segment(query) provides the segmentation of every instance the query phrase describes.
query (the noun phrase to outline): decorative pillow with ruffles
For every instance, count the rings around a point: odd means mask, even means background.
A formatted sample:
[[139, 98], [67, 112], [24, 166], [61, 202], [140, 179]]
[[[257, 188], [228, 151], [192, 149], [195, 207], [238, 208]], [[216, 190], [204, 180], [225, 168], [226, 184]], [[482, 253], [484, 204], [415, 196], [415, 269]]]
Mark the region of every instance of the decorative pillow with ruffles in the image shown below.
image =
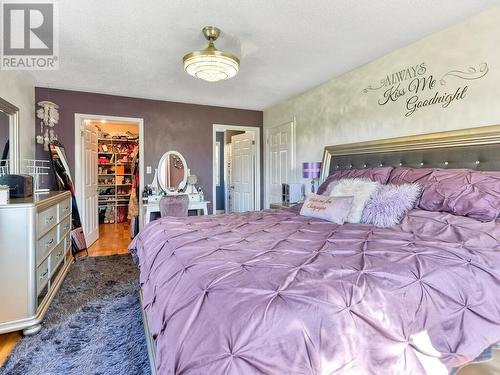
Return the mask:
[[432, 172], [423, 188], [421, 199], [420, 197], [419, 207], [425, 210], [432, 211], [443, 211], [456, 215], [470, 217], [484, 222], [496, 220], [500, 214], [500, 172], [482, 172], [465, 169], [437, 169]]

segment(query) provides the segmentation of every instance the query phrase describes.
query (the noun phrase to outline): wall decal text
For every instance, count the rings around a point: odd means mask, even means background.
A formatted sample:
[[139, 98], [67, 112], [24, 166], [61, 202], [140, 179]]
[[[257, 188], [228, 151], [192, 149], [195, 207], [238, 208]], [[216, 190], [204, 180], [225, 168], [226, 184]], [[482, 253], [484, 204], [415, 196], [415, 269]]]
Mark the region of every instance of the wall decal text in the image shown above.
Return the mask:
[[437, 79], [434, 74], [429, 74], [428, 68], [425, 62], [420, 63], [386, 75], [380, 80], [378, 85], [370, 85], [363, 89], [363, 93], [377, 92], [381, 93], [377, 101], [380, 106], [383, 106], [393, 102], [405, 101], [405, 116], [409, 117], [419, 110], [434, 105], [439, 105], [443, 108], [449, 107], [452, 103], [462, 100], [466, 97], [469, 86], [468, 84], [459, 86], [455, 83], [459, 80], [464, 81], [471, 81], [479, 79], [485, 76], [489, 70], [487, 63], [481, 63], [478, 67], [471, 66], [464, 70], [455, 69], [449, 71]]

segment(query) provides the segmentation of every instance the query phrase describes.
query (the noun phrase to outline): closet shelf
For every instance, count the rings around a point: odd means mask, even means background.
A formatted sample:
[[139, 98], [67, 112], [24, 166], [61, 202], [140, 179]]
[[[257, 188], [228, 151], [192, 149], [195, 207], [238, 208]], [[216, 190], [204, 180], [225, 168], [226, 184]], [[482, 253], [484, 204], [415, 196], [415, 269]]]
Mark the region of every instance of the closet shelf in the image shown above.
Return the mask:
[[[116, 139], [98, 137], [99, 150], [98, 154], [103, 162], [97, 162], [100, 169], [98, 176], [100, 184], [98, 184], [99, 194], [98, 205], [104, 214], [104, 218], [100, 217], [99, 222], [118, 222], [123, 220], [123, 213], [127, 214], [125, 207], [128, 207], [131, 190], [135, 176], [135, 163], [130, 160], [132, 149], [138, 145], [138, 140], [125, 138]], [[111, 191], [114, 194], [106, 194]], [[103, 172], [113, 172], [111, 173], [101, 173]], [[103, 183], [104, 181], [113, 183]], [[128, 183], [121, 183], [125, 181]]]
[[114, 166], [129, 165], [135, 163], [131, 161], [129, 161], [127, 162], [110, 163], [98, 163], [99, 166]]
[[109, 177], [122, 176], [132, 176], [135, 174], [127, 173], [129, 174], [125, 173], [104, 173], [102, 174], [98, 174], [98, 176], [105, 176]]
[[130, 183], [126, 184], [114, 183], [112, 184], [98, 184], [98, 187], [116, 187], [123, 186], [128, 187], [133, 185]]
[[117, 142], [125, 142], [134, 143], [138, 143], [138, 140], [136, 139], [121, 139], [103, 138], [98, 138], [98, 141], [107, 142], [112, 142], [110, 143]]

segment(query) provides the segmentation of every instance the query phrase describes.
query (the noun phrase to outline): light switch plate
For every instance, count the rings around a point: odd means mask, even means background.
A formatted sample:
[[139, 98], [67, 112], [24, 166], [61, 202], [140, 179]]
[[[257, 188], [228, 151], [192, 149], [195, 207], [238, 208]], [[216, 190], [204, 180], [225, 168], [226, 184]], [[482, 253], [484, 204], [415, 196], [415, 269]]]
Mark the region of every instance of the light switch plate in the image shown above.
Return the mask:
[[146, 174], [151, 174], [152, 172], [152, 168], [151, 166], [147, 166], [146, 169]]

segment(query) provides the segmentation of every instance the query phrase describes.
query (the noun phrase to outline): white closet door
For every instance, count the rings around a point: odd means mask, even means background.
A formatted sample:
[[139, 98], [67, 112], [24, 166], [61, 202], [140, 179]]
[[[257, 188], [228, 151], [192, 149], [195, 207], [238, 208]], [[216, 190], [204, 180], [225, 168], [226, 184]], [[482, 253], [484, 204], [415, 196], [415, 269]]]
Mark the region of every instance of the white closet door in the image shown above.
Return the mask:
[[83, 204], [84, 214], [83, 229], [88, 247], [97, 240], [99, 236], [98, 215], [98, 185], [97, 170], [98, 136], [96, 126], [84, 122], [83, 133], [83, 149], [84, 157], [83, 163], [84, 179]]
[[231, 176], [232, 186], [232, 212], [242, 212], [255, 210], [255, 152], [254, 135], [252, 131], [244, 134], [236, 135], [231, 137], [232, 149]]
[[268, 130], [268, 157], [269, 173], [268, 177], [269, 189], [269, 203], [276, 203], [282, 201], [282, 183], [293, 182], [291, 175], [292, 171], [294, 139], [293, 138], [293, 121], [282, 125], [273, 127]]

